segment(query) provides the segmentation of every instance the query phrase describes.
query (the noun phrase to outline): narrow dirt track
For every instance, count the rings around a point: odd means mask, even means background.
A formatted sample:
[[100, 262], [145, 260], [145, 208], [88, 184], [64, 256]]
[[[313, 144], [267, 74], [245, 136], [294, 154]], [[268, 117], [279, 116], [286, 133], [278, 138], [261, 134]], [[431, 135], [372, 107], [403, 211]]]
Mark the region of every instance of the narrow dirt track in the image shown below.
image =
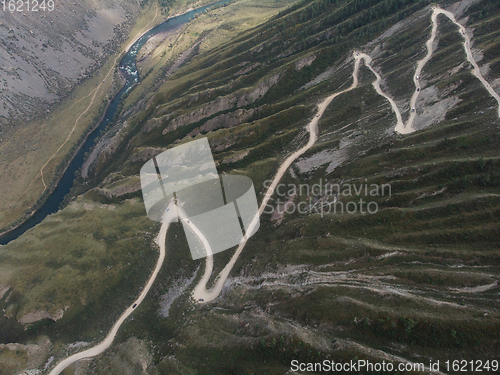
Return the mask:
[[432, 29], [431, 36], [426, 43], [427, 50], [427, 54], [422, 60], [418, 61], [416, 70], [413, 79], [415, 86], [415, 90], [412, 96], [410, 104], [410, 108], [415, 108], [415, 110], [411, 110], [409, 119], [405, 125], [399, 122], [399, 120], [395, 130], [400, 133], [410, 133], [414, 131], [413, 124], [417, 114], [416, 111], [416, 105], [418, 97], [420, 93], [420, 82], [419, 82], [422, 70], [427, 63], [432, 57], [434, 51], [433, 46], [436, 36], [438, 24], [437, 21], [438, 14], [442, 14], [449, 18], [459, 29], [460, 33], [464, 39], [463, 45], [468, 61], [472, 64], [474, 68], [472, 73], [477, 77], [489, 93], [498, 103], [498, 116], [500, 119], [500, 97], [488, 82], [484, 78], [481, 73], [479, 67], [473, 57], [471, 49], [471, 40], [464, 26], [457, 21], [452, 13], [437, 6], [435, 6], [431, 15], [432, 25]]
[[97, 345], [87, 350], [75, 354], [65, 359], [52, 369], [49, 375], [58, 375], [65, 369], [72, 364], [84, 358], [90, 358], [100, 354], [110, 347], [119, 329], [124, 322], [142, 302], [151, 288], [163, 264], [165, 257], [165, 241], [167, 232], [171, 222], [177, 220], [178, 214], [175, 206], [171, 205], [162, 218], [162, 225], [159, 233], [155, 241], [158, 245], [160, 250], [160, 254], [155, 268], [146, 285], [137, 299], [124, 311], [103, 341]]
[[[353, 82], [349, 88], [331, 95], [318, 105], [318, 111], [316, 115], [307, 126], [309, 134], [309, 140], [306, 145], [288, 157], [283, 163], [278, 170], [262, 201], [258, 212], [260, 216], [263, 212], [269, 200], [273, 194], [279, 182], [290, 166], [294, 161], [312, 147], [317, 140], [318, 122], [324, 113], [329, 104], [338, 96], [352, 90], [358, 86], [358, 74], [360, 62], [364, 55], [358, 53], [354, 53], [355, 63], [353, 74]], [[197, 286], [195, 288], [192, 295], [196, 302], [203, 298], [203, 302], [208, 302], [214, 300], [220, 293], [224, 284], [228, 277], [231, 270], [246, 244], [246, 239], [238, 247], [232, 258], [218, 276], [215, 284], [213, 288], [207, 290], [207, 284], [213, 269], [213, 256], [206, 257], [206, 263], [205, 272]], [[259, 218], [255, 217], [248, 230], [251, 233], [258, 219]]]
[[[338, 96], [354, 89], [358, 86], [358, 75], [361, 59], [376, 77], [373, 85], [377, 93], [388, 100], [397, 118], [397, 124], [395, 130], [400, 133], [410, 133], [414, 131], [412, 124], [417, 112], [412, 112], [406, 126], [403, 122], [401, 114], [394, 100], [383, 92], [380, 87], [381, 77], [371, 66], [371, 57], [363, 53], [354, 52], [353, 56], [355, 61], [352, 77], [353, 81], [350, 87], [346, 89], [331, 95], [318, 105], [318, 111], [315, 117], [308, 123], [309, 140], [306, 145], [288, 157], [279, 168], [260, 205], [258, 214], [261, 215], [281, 179], [293, 162], [313, 146], [317, 139], [318, 123], [330, 103]], [[155, 268], [146, 285], [138, 298], [120, 317], [106, 337], [101, 343], [89, 349], [73, 355], [60, 362], [48, 375], [59, 375], [65, 368], [81, 359], [93, 357], [103, 352], [110, 347], [119, 329], [123, 323], [142, 302], [153, 285], [165, 259], [165, 239], [170, 223], [179, 217], [184, 220], [188, 219], [182, 209], [171, 209], [166, 211], [162, 221], [162, 225], [156, 241], [160, 249], [160, 255]], [[464, 47], [468, 59], [474, 67], [473, 73], [488, 91], [497, 101], [499, 105], [498, 114], [500, 118], [500, 97], [482, 76], [478, 66], [472, 56], [470, 45], [470, 39], [467, 35], [464, 27], [456, 21], [453, 14], [438, 7], [433, 7], [432, 19], [433, 27], [430, 39], [426, 43], [428, 51], [427, 55], [419, 61], [413, 78], [416, 88], [411, 100], [412, 109], [415, 106], [419, 92], [419, 77], [423, 68], [432, 56], [433, 52], [432, 46], [435, 39], [437, 27], [437, 15], [444, 14], [458, 26], [464, 38]], [[216, 282], [213, 288], [207, 290], [207, 284], [213, 270], [213, 258], [209, 244], [202, 232], [196, 227], [187, 221], [191, 227], [206, 247], [207, 253], [205, 271], [200, 281], [193, 291], [192, 296], [198, 302], [201, 298], [204, 303], [212, 301], [219, 296], [231, 270], [246, 244], [246, 239], [240, 244], [230, 261], [217, 277]], [[250, 225], [248, 231], [252, 232], [258, 221], [257, 215]], [[172, 204], [169, 208], [176, 208]]]
[[[361, 59], [376, 77], [373, 85], [377, 93], [388, 100], [397, 119], [395, 131], [402, 134], [407, 134], [415, 131], [412, 125], [416, 115], [416, 110], [411, 110], [408, 122], [404, 124], [401, 113], [394, 100], [382, 91], [380, 86], [381, 77], [371, 65], [372, 59], [369, 55], [354, 51], [355, 66], [353, 72], [353, 83], [349, 88], [334, 94], [325, 99], [318, 107], [318, 113], [307, 126], [310, 136], [307, 144], [286, 159], [279, 169], [266, 193], [259, 209], [259, 215], [261, 215], [280, 180], [293, 162], [313, 146], [317, 139], [318, 123], [327, 107], [335, 97], [354, 89], [358, 86], [358, 73]], [[420, 90], [420, 85], [419, 81], [422, 70], [433, 54], [433, 45], [437, 31], [437, 15], [443, 14], [459, 27], [460, 32], [464, 38], [463, 45], [469, 61], [474, 67], [473, 73], [488, 91], [497, 101], [499, 106], [498, 113], [500, 118], [500, 97], [483, 77], [477, 64], [473, 58], [470, 46], [470, 38], [466, 33], [465, 27], [456, 21], [452, 13], [436, 6], [432, 8], [432, 29], [431, 36], [426, 43], [427, 55], [417, 63], [417, 67], [413, 78], [415, 89], [411, 101], [411, 108], [415, 108]], [[224, 284], [228, 277], [231, 270], [246, 244], [246, 240], [238, 246], [235, 253], [226, 266], [217, 277], [216, 282], [213, 288], [207, 290], [207, 284], [213, 269], [213, 256], [206, 257], [205, 273], [193, 292], [193, 298], [197, 301], [209, 302], [215, 299], [220, 293]]]

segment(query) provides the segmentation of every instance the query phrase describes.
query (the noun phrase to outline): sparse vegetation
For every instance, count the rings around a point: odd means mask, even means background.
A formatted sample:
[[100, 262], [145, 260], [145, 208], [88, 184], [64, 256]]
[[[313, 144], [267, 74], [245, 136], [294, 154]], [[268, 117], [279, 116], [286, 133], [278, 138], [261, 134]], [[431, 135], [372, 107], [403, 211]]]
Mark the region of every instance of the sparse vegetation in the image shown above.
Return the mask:
[[[97, 375], [111, 372], [114, 356], [131, 336], [146, 345], [152, 358], [148, 366], [149, 373], [283, 373], [290, 369], [289, 360], [380, 358], [380, 352], [427, 364], [429, 359], [495, 359], [499, 352], [498, 284], [500, 261], [500, 164], [497, 108], [467, 67], [460, 36], [449, 21], [439, 18], [438, 49], [422, 73], [422, 96], [417, 105], [419, 119], [442, 110], [439, 116], [420, 124], [420, 130], [404, 136], [392, 133], [396, 121], [388, 103], [373, 91], [373, 74], [362, 66], [358, 88], [334, 99], [320, 120], [318, 142], [284, 175], [283, 184], [351, 183], [390, 184], [392, 194], [370, 198], [379, 206], [376, 214], [286, 214], [281, 223], [264, 213], [259, 231], [247, 244], [221, 297], [209, 304], [194, 304], [189, 294], [202, 273], [205, 262], [191, 261], [181, 225], [173, 224], [167, 239], [167, 261], [149, 295], [122, 329], [110, 353], [87, 363]], [[266, 23], [246, 28], [223, 20], [208, 34], [202, 30], [214, 16], [225, 17], [253, 3], [247, 0], [200, 16], [182, 32], [188, 44], [204, 36], [206, 42], [167, 80], [155, 82], [170, 52], [160, 43], [147, 62], [153, 68], [142, 87], [129, 96], [122, 115], [130, 123], [114, 150], [100, 160], [89, 184], [95, 187], [21, 239], [0, 251], [0, 259], [24, 267], [11, 276], [16, 293], [11, 296], [16, 314], [32, 307], [54, 309], [89, 294], [90, 286], [78, 290], [89, 274], [111, 290], [93, 297], [91, 304], [69, 309], [61, 321], [37, 323], [25, 331], [11, 320], [6, 320], [6, 340], [28, 340], [45, 333], [60, 346], [76, 340], [99, 338], [116, 316], [139, 289], [156, 257], [150, 243], [157, 228], [142, 211], [140, 191], [122, 192], [136, 181], [144, 160], [137, 155], [149, 148], [162, 150], [204, 135], [208, 138], [220, 172], [243, 174], [252, 178], [260, 201], [265, 180], [272, 177], [283, 158], [306, 142], [304, 126], [314, 115], [317, 101], [351, 84], [353, 66], [351, 56], [353, 48], [373, 53], [373, 65], [384, 78], [383, 89], [394, 98], [406, 117], [413, 88], [412, 77], [415, 64], [425, 53], [424, 44], [429, 35], [430, 13], [427, 1], [306, 0], [277, 12], [284, 4], [272, 2]], [[489, 76], [495, 76], [498, 8], [492, 4], [484, 13], [485, 0], [465, 10], [474, 38], [485, 51], [482, 64], [491, 63]], [[170, 294], [176, 281], [192, 277], [197, 272], [195, 280], [171, 305], [168, 319], [161, 316], [161, 297]], [[66, 269], [74, 278], [59, 292], [49, 277]], [[232, 252], [215, 255], [215, 272], [223, 268]], [[297, 203], [326, 198], [320, 193], [288, 198]], [[138, 268], [135, 274], [126, 265], [127, 249]], [[106, 270], [112, 260], [124, 266], [116, 271]], [[342, 203], [359, 200], [359, 196], [338, 197]], [[91, 312], [95, 308], [107, 312], [104, 320]], [[115, 298], [116, 307], [105, 307], [106, 298]], [[445, 108], [438, 106], [456, 97], [457, 101]], [[83, 211], [82, 204], [94, 204], [94, 210]], [[245, 112], [249, 116], [239, 122], [236, 114]], [[19, 255], [12, 250], [21, 245], [26, 251]], [[116, 208], [112, 213], [100, 206], [106, 204]], [[83, 243], [81, 232], [93, 234]], [[396, 30], [385, 32], [402, 19]], [[31, 274], [23, 272], [34, 263]], [[384, 37], [367, 46], [384, 32]]]

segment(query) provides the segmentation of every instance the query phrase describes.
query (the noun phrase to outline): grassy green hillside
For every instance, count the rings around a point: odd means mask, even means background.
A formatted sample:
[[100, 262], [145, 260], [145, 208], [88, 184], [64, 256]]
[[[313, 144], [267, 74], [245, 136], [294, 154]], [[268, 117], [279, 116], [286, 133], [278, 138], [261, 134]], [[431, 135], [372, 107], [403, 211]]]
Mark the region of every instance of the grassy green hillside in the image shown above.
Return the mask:
[[[471, 72], [457, 27], [440, 15], [434, 55], [422, 72], [415, 132], [404, 136], [393, 132], [397, 120], [388, 102], [373, 90], [374, 74], [362, 65], [359, 87], [334, 99], [319, 122], [318, 142], [291, 167], [281, 182], [288, 185], [370, 186], [351, 194], [328, 194], [325, 190], [299, 194], [274, 194], [274, 210], [278, 199], [309, 208], [306, 212], [262, 215], [260, 231], [248, 242], [218, 300], [204, 305], [193, 304], [189, 294], [199, 278], [205, 262], [190, 260], [182, 227], [174, 225], [167, 238], [167, 260], [150, 294], [122, 329], [111, 350], [67, 372], [178, 374], [284, 374], [294, 358], [302, 362], [359, 359], [423, 362], [452, 359], [496, 360], [500, 351], [498, 288], [500, 260], [500, 154], [498, 106]], [[409, 116], [415, 65], [426, 53], [425, 45], [431, 30], [429, 1], [306, 0], [294, 4], [271, 19], [213, 47], [193, 52], [189, 60], [167, 79], [158, 79], [155, 89], [121, 118], [128, 121], [113, 146], [101, 154], [88, 182], [78, 188], [87, 191], [48, 222], [1, 251], [0, 255], [15, 264], [13, 252], [28, 245], [41, 279], [51, 273], [39, 261], [61, 229], [46, 226], [68, 214], [65, 244], [80, 236], [82, 221], [105, 220], [109, 233], [89, 246], [106, 248], [123, 266], [109, 280], [116, 305], [107, 309], [101, 327], [105, 332], [126, 304], [125, 287], [117, 285], [129, 269], [124, 265], [128, 251], [143, 271], [157, 260], [150, 241], [157, 228], [136, 205], [141, 201], [137, 174], [146, 160], [168, 148], [199, 137], [208, 137], [219, 172], [244, 174], [252, 178], [260, 201], [265, 190], [265, 181], [272, 178], [284, 158], [307, 142], [306, 124], [315, 114], [317, 102], [351, 85], [354, 49], [371, 55], [373, 68], [383, 77], [381, 88], [395, 100], [405, 119]], [[498, 44], [499, 6], [484, 0], [467, 6], [466, 2], [438, 2], [441, 7], [450, 9], [471, 33], [477, 60], [490, 84], [499, 77]], [[63, 357], [69, 343], [103, 336], [94, 331], [83, 337], [76, 332], [94, 325], [75, 321], [89, 311], [71, 306], [67, 315], [55, 323], [22, 334], [18, 324], [13, 324], [8, 341], [28, 342], [43, 334], [56, 344], [55, 357]], [[57, 256], [58, 268], [69, 267], [75, 272], [81, 262], [102, 262], [107, 258], [87, 251], [80, 259], [75, 251]], [[16, 315], [35, 294], [19, 271], [0, 283], [18, 279]], [[47, 307], [51, 312], [84, 295], [68, 283], [68, 294]], [[358, 207], [360, 198], [378, 208], [375, 213], [343, 212], [339, 208]], [[233, 251], [215, 255], [215, 272], [224, 267]], [[86, 272], [106, 284], [103, 267], [93, 265]], [[338, 213], [313, 210], [335, 200]], [[142, 270], [133, 284], [136, 295], [146, 275]], [[372, 186], [391, 188], [382, 194], [369, 194]], [[95, 294], [93, 303], [100, 305], [105, 296]], [[95, 205], [99, 210], [83, 210], [85, 204]], [[84, 285], [87, 279], [83, 276], [72, 285]], [[107, 215], [107, 207], [115, 207], [113, 217]]]
[[[266, 356], [266, 350], [272, 350], [273, 336], [285, 338], [282, 350], [295, 352], [293, 343], [303, 329], [315, 348], [335, 357], [373, 354], [368, 347], [418, 362], [420, 358], [493, 359], [498, 351], [498, 289], [499, 203], [498, 121], [496, 103], [471, 74], [457, 29], [448, 19], [440, 15], [436, 51], [425, 69], [416, 125], [420, 130], [404, 137], [393, 133], [395, 117], [387, 102], [370, 87], [374, 77], [365, 67], [361, 71], [361, 87], [334, 100], [320, 122], [320, 139], [283, 180], [287, 184], [390, 184], [392, 195], [370, 198], [379, 205], [378, 214], [286, 214], [280, 222], [264, 214], [260, 232], [247, 246], [235, 268], [233, 286], [212, 306], [198, 308], [177, 332], [168, 331], [174, 341], [183, 343], [187, 347], [167, 350], [158, 357], [171, 355], [202, 373], [211, 373], [202, 357], [215, 358], [226, 365], [226, 373], [250, 373], [259, 367], [276, 374], [290, 366], [287, 356]], [[207, 135], [222, 171], [248, 174], [263, 193], [263, 181], [272, 177], [280, 160], [307, 140], [303, 127], [314, 114], [314, 105], [324, 96], [349, 86], [353, 67], [352, 48], [360, 49], [374, 57], [372, 65], [384, 79], [381, 87], [397, 101], [405, 119], [409, 114], [409, 100], [414, 89], [412, 78], [415, 65], [426, 53], [424, 45], [430, 34], [430, 9], [423, 3], [316, 2], [299, 5], [214, 52], [199, 55], [169, 80], [150, 103], [149, 110], [136, 116], [137, 131], [131, 134], [126, 148], [131, 155], [144, 147], [167, 147], [171, 142]], [[456, 18], [469, 17], [468, 27], [474, 30], [475, 47], [485, 51], [480, 65], [490, 64], [487, 80], [495, 80], [495, 55], [486, 53], [497, 43], [492, 25], [499, 16], [494, 9], [485, 13], [480, 2]], [[123, 173], [136, 174], [141, 165], [124, 154], [118, 157]], [[343, 351], [330, 342], [349, 339], [363, 345], [355, 349], [342, 341]], [[231, 253], [216, 255], [216, 269], [224, 267]], [[245, 119], [224, 129], [232, 112]], [[193, 346], [202, 351], [197, 360], [187, 360]], [[345, 205], [360, 198], [340, 197]], [[291, 197], [296, 205], [310, 197]], [[248, 348], [260, 347], [256, 360]], [[234, 104], [219, 107], [223, 97]], [[324, 81], [312, 80], [326, 72]], [[311, 198], [318, 200], [328, 198], [319, 194]], [[236, 343], [242, 352], [229, 348]], [[251, 68], [242, 75], [241, 67]], [[270, 325], [280, 326], [274, 333]], [[399, 21], [396, 27], [379, 36]]]

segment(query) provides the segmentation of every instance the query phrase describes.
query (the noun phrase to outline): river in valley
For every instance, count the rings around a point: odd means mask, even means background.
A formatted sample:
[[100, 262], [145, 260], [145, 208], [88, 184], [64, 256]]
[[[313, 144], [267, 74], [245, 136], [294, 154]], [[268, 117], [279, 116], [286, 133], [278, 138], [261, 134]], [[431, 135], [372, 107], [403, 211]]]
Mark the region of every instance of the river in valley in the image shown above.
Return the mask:
[[101, 137], [113, 120], [124, 97], [139, 81], [139, 77], [136, 65], [136, 58], [139, 51], [151, 37], [157, 34], [177, 28], [186, 23], [197, 14], [201, 13], [211, 7], [217, 6], [230, 2], [226, 0], [192, 10], [179, 16], [172, 17], [143, 34], [130, 48], [120, 61], [119, 68], [125, 78], [125, 84], [117, 94], [111, 100], [101, 121], [97, 126], [88, 136], [72, 159], [57, 185], [42, 206], [31, 216], [24, 222], [16, 228], [0, 237], [0, 245], [4, 245], [17, 238], [30, 229], [41, 222], [45, 217], [58, 211], [65, 197], [73, 186], [75, 175], [81, 168], [86, 158], [87, 153], [95, 146], [97, 139]]

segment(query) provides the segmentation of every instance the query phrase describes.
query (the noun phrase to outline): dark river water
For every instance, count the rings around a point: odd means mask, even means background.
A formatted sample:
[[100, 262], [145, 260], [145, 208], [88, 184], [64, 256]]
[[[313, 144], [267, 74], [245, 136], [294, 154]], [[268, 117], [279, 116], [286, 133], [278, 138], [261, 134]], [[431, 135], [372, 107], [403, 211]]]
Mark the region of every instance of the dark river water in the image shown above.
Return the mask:
[[220, 5], [229, 2], [229, 0], [225, 0], [193, 10], [182, 15], [171, 18], [148, 31], [137, 40], [127, 52], [120, 62], [119, 67], [120, 71], [124, 74], [126, 81], [123, 87], [114, 97], [110, 102], [104, 115], [101, 121], [95, 129], [91, 132], [74, 157], [65, 171], [56, 187], [42, 206], [28, 219], [24, 223], [0, 237], [0, 245], [4, 245], [17, 238], [30, 229], [41, 222], [45, 217], [58, 211], [65, 197], [70, 191], [73, 185], [75, 174], [82, 166], [85, 160], [85, 154], [92, 149], [96, 141], [103, 133], [115, 116], [119, 106], [123, 98], [139, 81], [136, 63], [136, 57], [139, 51], [149, 39], [156, 34], [174, 29], [186, 23], [195, 15], [203, 12], [207, 9], [215, 5]]

